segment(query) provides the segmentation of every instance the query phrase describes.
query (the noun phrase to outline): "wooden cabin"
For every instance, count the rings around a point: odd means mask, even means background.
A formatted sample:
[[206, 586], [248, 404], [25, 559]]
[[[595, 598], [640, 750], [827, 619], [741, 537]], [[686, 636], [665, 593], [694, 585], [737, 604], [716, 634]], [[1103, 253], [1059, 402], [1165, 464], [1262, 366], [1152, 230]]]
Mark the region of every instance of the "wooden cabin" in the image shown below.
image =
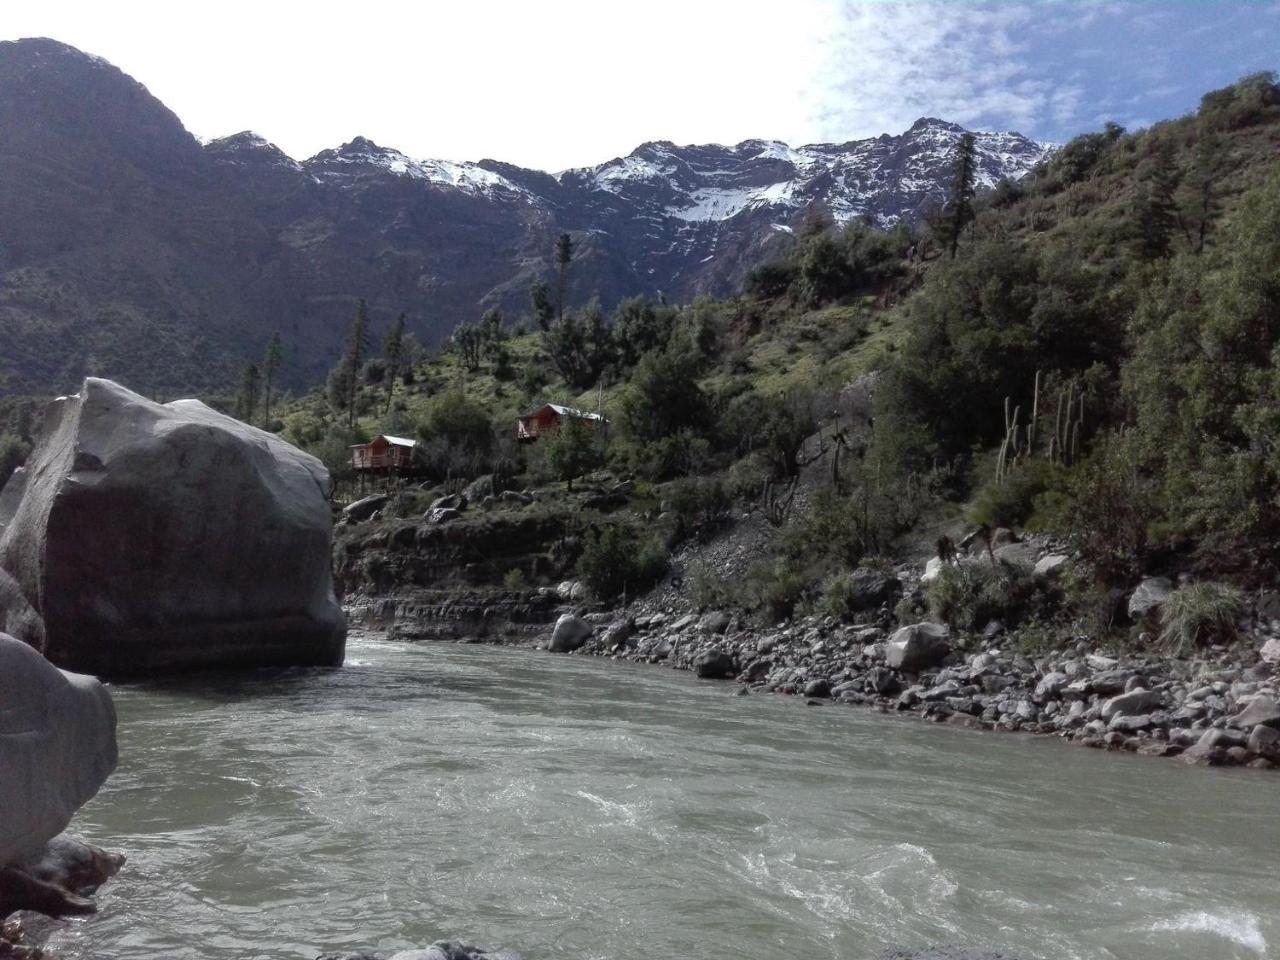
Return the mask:
[[516, 439], [524, 441], [536, 440], [539, 436], [557, 430], [565, 418], [571, 417], [584, 421], [601, 433], [607, 433], [609, 421], [599, 414], [587, 412], [558, 404], [546, 403], [530, 413], [518, 418], [516, 432]]
[[416, 441], [405, 438], [386, 435], [379, 435], [369, 443], [353, 445], [349, 448], [351, 452], [351, 465], [357, 472], [390, 473], [395, 472], [402, 473], [409, 472], [415, 467], [413, 458]]

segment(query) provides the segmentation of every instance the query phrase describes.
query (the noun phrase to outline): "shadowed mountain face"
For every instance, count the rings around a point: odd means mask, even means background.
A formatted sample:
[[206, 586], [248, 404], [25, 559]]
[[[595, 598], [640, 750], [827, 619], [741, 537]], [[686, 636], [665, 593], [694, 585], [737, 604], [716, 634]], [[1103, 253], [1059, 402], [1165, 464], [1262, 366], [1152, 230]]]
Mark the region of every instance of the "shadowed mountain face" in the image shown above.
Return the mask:
[[[437, 342], [457, 324], [496, 304], [519, 314], [535, 277], [550, 277], [554, 236], [568, 230], [579, 244], [569, 289], [575, 303], [597, 295], [608, 305], [626, 296], [663, 293], [672, 301], [732, 291], [748, 270], [783, 248], [809, 208], [823, 208], [838, 220], [864, 216], [887, 226], [945, 197], [952, 151], [962, 128], [924, 118], [902, 135], [795, 149], [774, 141], [680, 147], [666, 142], [646, 143], [627, 157], [554, 175], [496, 162], [416, 161], [359, 137], [300, 164], [254, 133], [242, 133], [201, 145], [145, 88], [106, 62], [49, 39], [0, 43], [0, 393], [68, 389], [86, 375], [115, 376], [144, 392], [161, 395], [231, 384], [244, 361], [259, 356], [272, 330], [280, 330], [286, 346], [285, 378], [296, 387], [315, 382], [334, 363], [357, 297], [367, 297], [377, 326], [404, 310], [423, 341]], [[1015, 133], [978, 134], [981, 184], [1024, 175], [1049, 149]]]

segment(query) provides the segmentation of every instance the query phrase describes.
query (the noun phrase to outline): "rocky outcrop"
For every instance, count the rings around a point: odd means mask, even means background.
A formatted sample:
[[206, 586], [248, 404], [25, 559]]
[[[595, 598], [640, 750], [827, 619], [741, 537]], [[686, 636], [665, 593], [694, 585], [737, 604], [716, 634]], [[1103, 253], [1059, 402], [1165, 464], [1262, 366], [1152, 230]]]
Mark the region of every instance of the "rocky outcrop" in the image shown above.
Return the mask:
[[118, 859], [59, 835], [78, 809], [94, 796], [117, 762], [114, 707], [106, 688], [93, 678], [58, 670], [27, 644], [0, 633], [0, 904], [0, 919], [17, 910], [30, 909], [54, 915], [89, 912], [94, 908], [78, 894], [100, 882], [120, 865]]
[[37, 624], [0, 584], [0, 616], [23, 639], [60, 666], [105, 675], [137, 675], [191, 668], [278, 664], [333, 665], [342, 663], [346, 623], [334, 597], [330, 569], [331, 514], [327, 500], [328, 476], [320, 462], [273, 435], [241, 423], [192, 400], [156, 404], [110, 381], [89, 378], [79, 394], [54, 401], [46, 412], [44, 431], [24, 471], [24, 488], [0, 537], [0, 565], [14, 580], [22, 600], [44, 620]]
[[556, 623], [546, 649], [552, 652], [568, 653], [582, 647], [591, 636], [593, 631], [592, 626], [580, 618], [569, 613], [560, 616]]

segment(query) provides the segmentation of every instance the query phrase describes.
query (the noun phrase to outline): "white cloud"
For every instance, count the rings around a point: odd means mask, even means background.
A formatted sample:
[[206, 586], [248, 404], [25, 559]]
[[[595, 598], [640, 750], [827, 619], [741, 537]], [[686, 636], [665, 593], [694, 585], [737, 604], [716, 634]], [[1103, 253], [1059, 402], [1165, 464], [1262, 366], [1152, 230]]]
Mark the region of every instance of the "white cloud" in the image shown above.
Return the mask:
[[1031, 32], [1062, 28], [1073, 21], [1078, 11], [1052, 5], [1035, 5], [860, 2], [842, 5], [839, 27], [824, 45], [824, 67], [815, 93], [818, 106], [813, 118], [823, 137], [860, 136], [903, 129], [921, 115], [934, 115], [967, 125], [1001, 124], [1029, 129], [1050, 114], [1057, 123], [1074, 122], [1084, 92], [1077, 84], [1056, 84], [1033, 68], [1026, 39]]

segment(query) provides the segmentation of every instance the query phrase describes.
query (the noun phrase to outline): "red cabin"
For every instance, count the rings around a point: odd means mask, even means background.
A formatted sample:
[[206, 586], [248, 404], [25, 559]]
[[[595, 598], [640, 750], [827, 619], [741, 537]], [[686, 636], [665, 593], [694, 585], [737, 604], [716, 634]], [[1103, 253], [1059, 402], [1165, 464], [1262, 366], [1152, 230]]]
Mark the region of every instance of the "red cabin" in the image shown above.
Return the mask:
[[394, 436], [380, 435], [367, 444], [351, 445], [351, 465], [356, 471], [377, 472], [407, 472], [413, 468], [413, 456], [416, 441]]
[[529, 414], [519, 417], [517, 423], [516, 434], [517, 440], [534, 440], [541, 435], [556, 431], [565, 417], [571, 417], [581, 420], [603, 433], [608, 430], [608, 421], [598, 413], [591, 413], [553, 403], [546, 403]]

